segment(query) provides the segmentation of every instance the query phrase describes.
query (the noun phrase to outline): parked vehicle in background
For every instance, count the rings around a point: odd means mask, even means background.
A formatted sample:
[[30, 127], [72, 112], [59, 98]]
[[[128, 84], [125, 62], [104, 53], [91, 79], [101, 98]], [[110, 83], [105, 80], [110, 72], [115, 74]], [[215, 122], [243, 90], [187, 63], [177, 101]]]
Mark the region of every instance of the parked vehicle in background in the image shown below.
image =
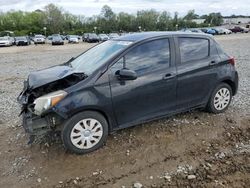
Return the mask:
[[34, 36], [29, 36], [31, 35], [27, 36], [28, 37], [30, 41], [34, 41]]
[[207, 34], [215, 35], [216, 33], [216, 31], [214, 29], [208, 28], [206, 31]]
[[210, 28], [215, 31], [215, 35], [220, 35], [221, 34], [219, 30], [220, 29], [214, 28]]
[[84, 33], [82, 37], [82, 41], [85, 42], [87, 41], [88, 34], [91, 34], [89, 33]]
[[203, 33], [202, 30], [198, 29], [190, 29], [191, 32], [198, 33]]
[[184, 28], [178, 31], [179, 32], [192, 32], [191, 29], [187, 28]]
[[45, 44], [45, 36], [38, 34], [39, 35], [35, 35], [33, 39], [34, 44]]
[[6, 37], [0, 37], [0, 46], [7, 46], [5, 47], [9, 46], [12, 46], [12, 42], [9, 36], [4, 36]]
[[202, 34], [177, 32], [148, 32], [128, 35], [99, 44], [64, 64], [41, 70], [30, 74], [24, 84], [24, 89], [18, 97], [18, 101], [22, 105], [23, 125], [26, 131], [33, 136], [60, 130], [63, 143], [67, 150], [80, 154], [89, 153], [103, 146], [109, 133], [138, 124], [193, 109], [205, 109], [209, 112], [216, 113], [222, 113], [229, 107], [232, 97], [237, 93], [238, 83], [238, 74], [235, 67], [235, 60], [226, 54], [211, 36]]
[[119, 34], [117, 33], [110, 33], [109, 36], [110, 39], [114, 39], [119, 37]]
[[79, 40], [77, 35], [68, 35], [68, 43], [79, 43]]
[[52, 38], [52, 35], [50, 35], [46, 38], [49, 40], [52, 40], [53, 36]]
[[243, 33], [248, 33], [249, 31], [249, 29], [245, 27], [240, 27], [243, 29]]
[[234, 33], [238, 33], [239, 32], [244, 33], [248, 33], [249, 31], [250, 30], [244, 27], [238, 26], [234, 26], [236, 27], [229, 29]]
[[10, 36], [10, 38], [12, 45], [15, 45], [15, 38]]
[[28, 45], [31, 44], [31, 43], [28, 37], [26, 36], [18, 36], [16, 37], [15, 38], [15, 44], [18, 46]]
[[52, 34], [52, 37], [61, 37], [61, 35], [59, 34]]
[[98, 38], [97, 34], [93, 33], [90, 33], [87, 35], [86, 42], [92, 43], [90, 42], [99, 42], [99, 36]]
[[64, 40], [66, 39], [66, 36], [62, 35], [60, 35], [63, 41]]
[[52, 45], [64, 45], [64, 42], [60, 35], [56, 35], [52, 36]]
[[224, 28], [217, 28], [219, 32], [219, 34], [232, 34], [232, 31], [228, 29]]
[[99, 37], [99, 41], [103, 42], [109, 40], [109, 38], [107, 34], [99, 34], [98, 37]]
[[206, 28], [202, 28], [200, 29], [203, 33], [207, 33], [207, 29]]

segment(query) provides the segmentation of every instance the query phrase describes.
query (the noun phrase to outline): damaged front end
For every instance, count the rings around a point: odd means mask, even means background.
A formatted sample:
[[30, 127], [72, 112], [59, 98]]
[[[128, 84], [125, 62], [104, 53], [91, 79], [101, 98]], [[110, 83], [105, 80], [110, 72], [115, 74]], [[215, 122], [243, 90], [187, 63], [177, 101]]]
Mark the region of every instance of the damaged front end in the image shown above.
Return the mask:
[[51, 67], [53, 68], [38, 71], [30, 74], [27, 81], [24, 81], [24, 86], [23, 90], [20, 94], [17, 99], [21, 106], [21, 114], [23, 118], [23, 126], [26, 132], [31, 136], [42, 135], [46, 134], [51, 131], [55, 131], [60, 128], [60, 125], [64, 122], [64, 118], [55, 111], [53, 107], [67, 96], [67, 92], [63, 90], [79, 82], [87, 77], [84, 73], [76, 73], [67, 69], [66, 72], [64, 66]]

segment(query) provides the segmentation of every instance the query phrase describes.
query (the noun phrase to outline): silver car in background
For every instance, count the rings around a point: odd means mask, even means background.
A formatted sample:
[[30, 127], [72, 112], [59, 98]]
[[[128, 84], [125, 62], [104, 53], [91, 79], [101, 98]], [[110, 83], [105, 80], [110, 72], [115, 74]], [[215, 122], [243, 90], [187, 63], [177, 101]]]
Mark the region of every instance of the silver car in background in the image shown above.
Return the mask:
[[68, 38], [68, 43], [79, 43], [79, 40], [77, 35], [69, 35]]
[[0, 46], [12, 46], [12, 41], [10, 37], [8, 36], [4, 36], [6, 37], [0, 37]]
[[99, 37], [99, 41], [103, 42], [109, 40], [109, 38], [107, 34], [99, 34], [98, 37]]
[[34, 42], [34, 44], [45, 44], [45, 36], [38, 34], [40, 35], [35, 35], [33, 40]]

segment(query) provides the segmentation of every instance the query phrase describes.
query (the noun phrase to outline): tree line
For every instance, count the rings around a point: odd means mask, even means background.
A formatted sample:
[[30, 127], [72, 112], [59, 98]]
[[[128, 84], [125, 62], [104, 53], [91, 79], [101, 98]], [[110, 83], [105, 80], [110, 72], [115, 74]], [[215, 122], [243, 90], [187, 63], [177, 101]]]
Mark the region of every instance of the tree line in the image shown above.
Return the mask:
[[[107, 33], [114, 32], [127, 32], [150, 31], [171, 31], [183, 28], [187, 28], [204, 27], [221, 25], [223, 21], [223, 16], [219, 13], [212, 13], [200, 16], [196, 14], [194, 10], [189, 10], [183, 18], [179, 16], [178, 12], [175, 12], [173, 16], [168, 12], [166, 11], [159, 12], [153, 9], [147, 10], [139, 10], [136, 14], [132, 14], [121, 12], [117, 14], [107, 5], [103, 6], [99, 15], [95, 15], [91, 17], [86, 17], [82, 15], [74, 15], [65, 11], [60, 7], [53, 4], [49, 4], [42, 10], [36, 10], [31, 12], [17, 11], [0, 12], [0, 31], [14, 31], [16, 35], [46, 34], [47, 35], [55, 33], [68, 34], [76, 34], [80, 35], [85, 32]], [[201, 18], [205, 19], [205, 23], [197, 24], [191, 20]]]

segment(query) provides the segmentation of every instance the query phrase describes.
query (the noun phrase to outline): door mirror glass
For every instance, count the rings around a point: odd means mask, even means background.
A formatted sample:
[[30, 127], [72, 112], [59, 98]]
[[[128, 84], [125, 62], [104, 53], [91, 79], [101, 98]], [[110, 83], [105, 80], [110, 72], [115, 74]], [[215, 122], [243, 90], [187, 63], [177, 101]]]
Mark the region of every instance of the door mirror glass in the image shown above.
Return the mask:
[[122, 69], [117, 71], [116, 74], [118, 79], [121, 80], [135, 80], [137, 77], [137, 75], [135, 71], [128, 69], [124, 68]]

